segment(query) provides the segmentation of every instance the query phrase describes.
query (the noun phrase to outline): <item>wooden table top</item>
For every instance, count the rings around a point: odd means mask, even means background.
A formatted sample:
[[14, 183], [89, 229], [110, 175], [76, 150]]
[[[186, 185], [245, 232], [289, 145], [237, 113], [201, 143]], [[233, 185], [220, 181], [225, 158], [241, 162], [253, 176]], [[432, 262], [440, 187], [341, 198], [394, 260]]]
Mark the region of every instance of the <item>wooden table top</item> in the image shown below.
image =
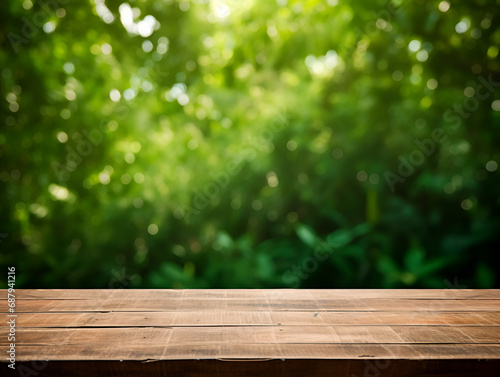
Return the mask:
[[[500, 359], [500, 290], [218, 290], [16, 290], [17, 361], [44, 360], [142, 360], [255, 359], [469, 359]], [[1, 322], [0, 343], [2, 350], [8, 345], [6, 320]], [[2, 305], [2, 314], [7, 315], [7, 305]], [[7, 293], [3, 290], [0, 298], [5, 301]]]

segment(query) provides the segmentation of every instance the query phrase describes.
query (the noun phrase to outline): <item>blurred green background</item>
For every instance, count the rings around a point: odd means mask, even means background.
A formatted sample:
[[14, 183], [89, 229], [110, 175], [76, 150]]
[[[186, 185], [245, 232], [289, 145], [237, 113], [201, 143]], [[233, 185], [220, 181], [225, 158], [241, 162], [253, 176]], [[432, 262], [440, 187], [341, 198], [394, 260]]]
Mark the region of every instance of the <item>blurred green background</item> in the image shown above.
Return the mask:
[[499, 287], [497, 254], [500, 249], [500, 182], [498, 170], [500, 137], [500, 0], [419, 1], [317, 0], [150, 0], [122, 1], [108, 0], [3, 0], [0, 5], [0, 128], [0, 267], [5, 273], [0, 286], [6, 288], [7, 266], [16, 266], [17, 288], [178, 288], [365, 287], [486, 288]]

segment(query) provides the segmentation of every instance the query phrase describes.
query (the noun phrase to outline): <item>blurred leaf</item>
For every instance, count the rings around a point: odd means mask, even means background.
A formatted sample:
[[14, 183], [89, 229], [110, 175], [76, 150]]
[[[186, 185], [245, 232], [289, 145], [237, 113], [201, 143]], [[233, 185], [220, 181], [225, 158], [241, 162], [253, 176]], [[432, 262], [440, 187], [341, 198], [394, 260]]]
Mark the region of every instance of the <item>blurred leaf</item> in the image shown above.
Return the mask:
[[424, 250], [420, 248], [413, 248], [406, 252], [405, 257], [404, 264], [406, 269], [411, 272], [416, 273], [421, 270], [423, 266], [425, 254]]
[[302, 224], [298, 224], [296, 228], [295, 227], [295, 231], [300, 240], [305, 244], [312, 248], [316, 247], [317, 243], [317, 238], [313, 230], [310, 226]]
[[347, 244], [352, 241], [353, 237], [353, 231], [346, 229], [340, 229], [336, 231], [331, 233], [327, 236], [327, 240], [328, 244], [335, 248], [336, 247], [341, 247]]

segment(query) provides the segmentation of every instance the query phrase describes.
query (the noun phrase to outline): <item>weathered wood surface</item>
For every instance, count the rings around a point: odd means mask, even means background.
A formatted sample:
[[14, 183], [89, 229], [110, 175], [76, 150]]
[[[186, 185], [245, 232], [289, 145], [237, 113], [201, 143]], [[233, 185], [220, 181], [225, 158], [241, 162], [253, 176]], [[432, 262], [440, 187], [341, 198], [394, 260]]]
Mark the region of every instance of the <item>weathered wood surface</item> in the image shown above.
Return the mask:
[[[324, 375], [327, 371], [333, 376], [374, 375], [423, 376], [496, 375], [500, 366], [500, 290], [17, 290], [16, 312], [17, 316], [16, 356], [18, 362], [49, 360], [48, 366], [38, 375], [71, 375], [70, 368], [77, 376], [77, 365], [99, 369], [94, 375], [157, 375], [178, 374], [182, 369], [191, 375], [201, 375], [209, 370], [215, 375]], [[0, 326], [1, 361], [6, 361], [8, 327], [5, 319]], [[1, 313], [7, 318], [6, 291], [0, 291]], [[376, 359], [376, 374], [365, 371]], [[232, 360], [231, 365], [219, 360]]]

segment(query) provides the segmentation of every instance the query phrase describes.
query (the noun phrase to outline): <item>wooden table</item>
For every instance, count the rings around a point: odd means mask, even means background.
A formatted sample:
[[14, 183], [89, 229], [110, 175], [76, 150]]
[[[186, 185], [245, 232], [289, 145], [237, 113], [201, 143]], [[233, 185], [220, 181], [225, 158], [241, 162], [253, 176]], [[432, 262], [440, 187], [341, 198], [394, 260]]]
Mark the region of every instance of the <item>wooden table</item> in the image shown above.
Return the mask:
[[[260, 376], [317, 376], [368, 377], [391, 376], [498, 376], [500, 368], [500, 290], [446, 290], [16, 290], [16, 367], [31, 371], [33, 376]], [[6, 356], [9, 347], [6, 298], [7, 291], [1, 292], [3, 321], [0, 330], [1, 362], [0, 375], [7, 371]]]

